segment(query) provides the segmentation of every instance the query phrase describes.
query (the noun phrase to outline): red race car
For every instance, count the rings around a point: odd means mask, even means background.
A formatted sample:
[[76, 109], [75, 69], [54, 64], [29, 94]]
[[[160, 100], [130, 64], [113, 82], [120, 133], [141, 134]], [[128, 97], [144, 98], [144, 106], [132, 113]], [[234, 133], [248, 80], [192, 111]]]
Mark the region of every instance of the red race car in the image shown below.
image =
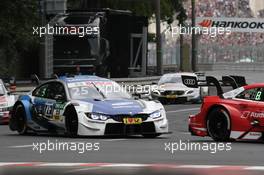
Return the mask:
[[[209, 136], [215, 141], [249, 140], [263, 140], [264, 126], [264, 83], [260, 83], [256, 84], [246, 85], [244, 77], [227, 76], [229, 77], [223, 77], [223, 80], [220, 82], [213, 77], [206, 77], [206, 85], [211, 86], [216, 86], [217, 92], [217, 96], [208, 96], [204, 97], [200, 113], [196, 115], [189, 115], [189, 130], [192, 135], [201, 136]], [[233, 87], [234, 89], [223, 94], [222, 86], [227, 84]]]

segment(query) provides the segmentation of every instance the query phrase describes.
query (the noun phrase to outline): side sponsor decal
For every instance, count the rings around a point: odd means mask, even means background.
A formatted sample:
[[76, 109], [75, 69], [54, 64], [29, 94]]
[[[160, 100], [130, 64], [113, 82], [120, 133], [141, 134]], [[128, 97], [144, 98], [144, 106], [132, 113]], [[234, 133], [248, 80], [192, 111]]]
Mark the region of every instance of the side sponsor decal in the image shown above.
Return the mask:
[[182, 75], [182, 83], [186, 86], [190, 88], [198, 88], [198, 84], [197, 79], [195, 76], [190, 76]]
[[241, 118], [246, 119], [264, 119], [264, 112], [256, 112], [244, 111], [242, 115], [241, 114]]
[[53, 114], [52, 116], [52, 120], [61, 121], [62, 123], [63, 119], [63, 115], [64, 111], [65, 103], [56, 103], [54, 106]]

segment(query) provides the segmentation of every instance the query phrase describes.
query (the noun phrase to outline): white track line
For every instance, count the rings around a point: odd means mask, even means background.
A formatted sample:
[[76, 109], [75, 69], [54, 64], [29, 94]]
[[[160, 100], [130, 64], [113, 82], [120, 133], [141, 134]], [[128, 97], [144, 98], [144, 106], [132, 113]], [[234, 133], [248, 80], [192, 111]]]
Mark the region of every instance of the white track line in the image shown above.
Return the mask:
[[80, 166], [80, 163], [42, 163], [37, 166], [45, 167], [43, 166], [47, 167], [51, 166], [56, 167], [69, 167], [76, 166]]
[[168, 111], [165, 113], [177, 113], [182, 112], [195, 111], [199, 110], [201, 108], [191, 108], [187, 109], [183, 109], [172, 111]]
[[190, 135], [190, 132], [178, 132], [181, 134], [186, 135]]
[[104, 167], [131, 167], [129, 168], [134, 167], [147, 167], [150, 165], [146, 164], [128, 164], [122, 163], [124, 164], [120, 163], [122, 164], [116, 164], [102, 165]]
[[33, 145], [19, 145], [15, 146], [8, 146], [8, 148], [26, 148], [33, 147]]
[[245, 168], [247, 170], [255, 170], [264, 171], [264, 166], [253, 166]]
[[106, 140], [103, 139], [99, 141], [113, 142], [114, 141], [124, 141], [129, 139], [104, 139]]
[[177, 167], [180, 168], [188, 168], [203, 169], [208, 169], [215, 168], [219, 168], [222, 166], [212, 165], [184, 165]]
[[87, 167], [89, 168], [84, 168], [72, 170], [65, 172], [68, 173], [72, 173], [84, 171], [93, 170], [97, 170], [103, 168], [101, 167]]

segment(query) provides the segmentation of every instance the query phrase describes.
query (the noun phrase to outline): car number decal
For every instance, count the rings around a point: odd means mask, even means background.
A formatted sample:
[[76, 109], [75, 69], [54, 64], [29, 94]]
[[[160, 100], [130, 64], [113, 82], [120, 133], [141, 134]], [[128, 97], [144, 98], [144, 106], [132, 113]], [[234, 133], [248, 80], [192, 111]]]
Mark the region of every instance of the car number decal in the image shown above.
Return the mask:
[[52, 116], [53, 112], [53, 104], [45, 104], [45, 116], [50, 117]]

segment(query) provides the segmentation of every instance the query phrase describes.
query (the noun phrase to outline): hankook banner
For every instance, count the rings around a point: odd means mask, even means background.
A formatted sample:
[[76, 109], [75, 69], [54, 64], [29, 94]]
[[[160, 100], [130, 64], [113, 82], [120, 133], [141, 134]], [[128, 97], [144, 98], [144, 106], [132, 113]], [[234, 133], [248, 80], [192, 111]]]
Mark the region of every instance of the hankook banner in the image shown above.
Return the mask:
[[264, 19], [258, 18], [219, 18], [201, 17], [197, 17], [196, 20], [196, 26], [199, 27], [205, 27], [209, 28], [214, 27], [231, 28], [231, 31], [234, 32], [264, 32]]

